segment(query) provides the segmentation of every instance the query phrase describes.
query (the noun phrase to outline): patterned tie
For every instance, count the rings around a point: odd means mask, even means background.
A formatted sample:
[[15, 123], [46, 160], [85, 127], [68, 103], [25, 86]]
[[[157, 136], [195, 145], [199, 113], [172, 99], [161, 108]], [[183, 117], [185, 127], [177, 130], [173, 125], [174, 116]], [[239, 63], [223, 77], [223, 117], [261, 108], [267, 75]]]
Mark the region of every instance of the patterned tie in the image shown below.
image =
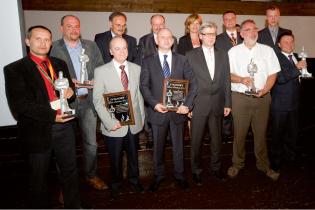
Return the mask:
[[121, 69], [121, 81], [124, 88], [124, 90], [128, 90], [128, 78], [126, 73], [124, 69], [125, 69], [125, 65], [121, 65], [119, 68]]
[[235, 37], [234, 38], [234, 33], [229, 34], [232, 36], [230, 37], [232, 45], [235, 46], [237, 43], [237, 41]]
[[163, 68], [163, 73], [165, 78], [167, 78], [171, 75], [169, 66], [167, 60], [167, 56], [169, 55], [164, 55]]
[[41, 63], [44, 68], [43, 69], [49, 77], [50, 79], [51, 77], [50, 73], [48, 69], [47, 61], [42, 61]]
[[295, 62], [293, 61], [292, 54], [288, 55], [288, 57], [292, 64], [295, 66]]

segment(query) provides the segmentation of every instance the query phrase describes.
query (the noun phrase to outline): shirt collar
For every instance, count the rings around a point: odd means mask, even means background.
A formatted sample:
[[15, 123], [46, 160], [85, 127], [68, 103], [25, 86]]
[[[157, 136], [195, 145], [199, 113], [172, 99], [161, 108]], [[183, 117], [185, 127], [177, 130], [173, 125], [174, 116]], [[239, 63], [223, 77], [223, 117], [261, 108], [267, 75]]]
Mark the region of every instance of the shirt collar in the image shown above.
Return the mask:
[[33, 60], [36, 64], [41, 65], [43, 64], [40, 64], [44, 61], [49, 62], [49, 61], [48, 57], [44, 58], [44, 59], [37, 56], [31, 53], [29, 53], [29, 56], [31, 60]]
[[124, 65], [126, 69], [127, 65], [127, 61], [125, 60], [122, 64], [118, 63], [113, 57], [112, 61], [113, 60], [114, 67], [117, 69], [121, 69], [119, 67], [122, 65]]
[[80, 39], [78, 41], [75, 47], [73, 48], [71, 47], [65, 39], [63, 39], [67, 48], [70, 49], [75, 49], [83, 47], [82, 46]]

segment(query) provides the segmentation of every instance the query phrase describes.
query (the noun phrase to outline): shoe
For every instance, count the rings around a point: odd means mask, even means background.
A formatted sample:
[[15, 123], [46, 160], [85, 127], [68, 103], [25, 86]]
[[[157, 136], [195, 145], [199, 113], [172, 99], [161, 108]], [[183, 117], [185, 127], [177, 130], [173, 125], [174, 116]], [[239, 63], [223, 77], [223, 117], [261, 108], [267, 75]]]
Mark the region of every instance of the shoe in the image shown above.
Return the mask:
[[176, 179], [177, 185], [183, 190], [185, 190], [189, 188], [188, 182], [186, 180]]
[[239, 169], [233, 166], [231, 166], [228, 170], [227, 174], [230, 178], [234, 178], [238, 175], [239, 171]]
[[193, 181], [196, 185], [201, 186], [202, 184], [201, 175], [199, 174], [193, 174]]
[[143, 193], [144, 191], [144, 189], [142, 185], [138, 182], [137, 184], [130, 184], [130, 189], [129, 193]]
[[280, 175], [280, 173], [275, 171], [271, 169], [268, 169], [266, 172], [266, 176], [272, 180], [275, 181], [277, 181]]
[[95, 189], [100, 190], [104, 190], [108, 189], [108, 186], [104, 183], [105, 182], [98, 177], [96, 175], [95, 177], [88, 179], [86, 179], [87, 183], [92, 187]]
[[224, 173], [220, 170], [212, 170], [211, 173], [211, 175], [215, 177], [217, 180], [221, 181], [225, 181], [226, 179], [226, 177]]
[[113, 200], [118, 200], [116, 199], [120, 196], [118, 195], [121, 195], [121, 193], [120, 189], [118, 189], [114, 188], [116, 189], [111, 189], [110, 194], [110, 199]]
[[150, 185], [148, 189], [148, 192], [156, 192], [158, 189], [160, 185], [163, 181], [163, 179], [159, 180], [157, 180], [155, 179]]

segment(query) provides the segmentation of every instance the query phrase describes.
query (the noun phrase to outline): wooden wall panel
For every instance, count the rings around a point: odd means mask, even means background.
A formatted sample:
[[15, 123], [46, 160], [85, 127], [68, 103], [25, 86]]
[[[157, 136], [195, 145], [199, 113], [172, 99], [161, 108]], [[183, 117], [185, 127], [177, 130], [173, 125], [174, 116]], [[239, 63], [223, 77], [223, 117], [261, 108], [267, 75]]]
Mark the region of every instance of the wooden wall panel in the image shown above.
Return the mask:
[[220, 14], [227, 10], [235, 10], [240, 15], [264, 15], [267, 7], [273, 4], [275, 4], [279, 6], [281, 10], [281, 15], [292, 16], [315, 16], [315, 3], [310, 0], [278, 0], [276, 3], [272, 2], [242, 2], [238, 0], [226, 0], [222, 1], [210, 0], [22, 0], [23, 10], [40, 10], [63, 11], [113, 11], [136, 12], [161, 13], [189, 13], [212, 14]]

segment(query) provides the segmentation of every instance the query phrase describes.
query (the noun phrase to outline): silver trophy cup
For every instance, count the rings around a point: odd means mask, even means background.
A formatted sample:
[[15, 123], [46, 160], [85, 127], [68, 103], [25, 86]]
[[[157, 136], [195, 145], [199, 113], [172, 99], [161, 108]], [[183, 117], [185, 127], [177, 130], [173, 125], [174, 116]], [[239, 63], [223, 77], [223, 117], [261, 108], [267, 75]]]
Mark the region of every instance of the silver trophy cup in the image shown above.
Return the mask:
[[79, 83], [80, 82], [79, 86], [92, 86], [91, 81], [88, 80], [88, 75], [86, 65], [88, 61], [89, 63], [89, 58], [87, 54], [85, 54], [85, 50], [83, 47], [79, 56], [79, 60], [81, 64], [80, 75], [80, 79]]
[[68, 79], [63, 77], [63, 72], [61, 71], [59, 71], [58, 79], [54, 81], [54, 86], [57, 91], [59, 91], [60, 95], [60, 100], [61, 114], [75, 115], [75, 110], [71, 109], [68, 104], [67, 100], [65, 97], [64, 93], [65, 89], [69, 88], [69, 83]]
[[247, 67], [247, 70], [249, 74], [251, 82], [250, 83], [250, 87], [249, 85], [248, 90], [245, 91], [246, 96], [247, 95], [252, 95], [257, 94], [257, 90], [255, 86], [254, 76], [258, 69], [256, 64], [254, 62], [252, 58], [251, 60]]
[[[301, 78], [312, 78], [312, 74], [308, 72], [306, 67], [304, 68], [302, 68], [301, 73]], [[306, 61], [306, 59], [308, 56], [304, 49], [304, 45], [302, 48], [302, 51], [298, 54], [300, 55], [298, 55], [300, 59], [301, 57], [301, 60]]]

